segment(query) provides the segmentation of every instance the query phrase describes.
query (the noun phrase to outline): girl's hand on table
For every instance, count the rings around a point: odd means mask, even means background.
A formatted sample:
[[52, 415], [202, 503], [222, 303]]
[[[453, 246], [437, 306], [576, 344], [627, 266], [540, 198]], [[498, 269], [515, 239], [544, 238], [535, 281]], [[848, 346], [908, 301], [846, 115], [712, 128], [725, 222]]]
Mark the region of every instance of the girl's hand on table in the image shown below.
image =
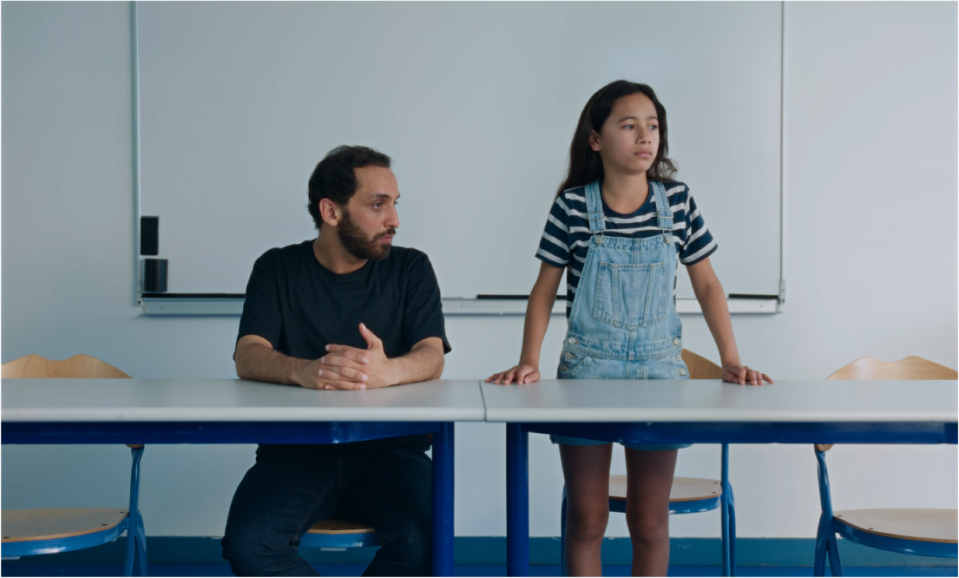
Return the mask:
[[723, 367], [722, 380], [728, 382], [743, 385], [763, 385], [763, 381], [773, 384], [774, 382], [769, 376], [756, 370], [744, 365], [732, 365]]
[[497, 373], [486, 379], [486, 383], [491, 383], [506, 385], [511, 384], [514, 380], [517, 385], [529, 384], [540, 380], [541, 376], [537, 367], [527, 364], [520, 364], [504, 372]]

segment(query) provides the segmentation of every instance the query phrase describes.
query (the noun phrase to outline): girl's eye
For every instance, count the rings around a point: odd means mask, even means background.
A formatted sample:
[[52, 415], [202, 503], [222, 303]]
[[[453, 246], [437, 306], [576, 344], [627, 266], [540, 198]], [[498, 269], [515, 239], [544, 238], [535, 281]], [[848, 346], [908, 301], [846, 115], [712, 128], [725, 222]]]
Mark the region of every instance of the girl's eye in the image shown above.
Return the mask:
[[631, 129], [635, 128], [635, 125], [629, 124], [630, 125], [625, 125], [624, 128], [628, 129], [632, 130]]
[[649, 128], [649, 130], [658, 130], [658, 125], [650, 125]]

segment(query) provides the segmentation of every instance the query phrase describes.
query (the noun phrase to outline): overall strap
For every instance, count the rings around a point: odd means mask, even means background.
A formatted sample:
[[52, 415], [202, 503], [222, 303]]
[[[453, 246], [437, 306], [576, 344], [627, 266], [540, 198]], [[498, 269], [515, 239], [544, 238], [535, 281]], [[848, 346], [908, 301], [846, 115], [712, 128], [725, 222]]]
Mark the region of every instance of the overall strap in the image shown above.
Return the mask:
[[664, 240], [666, 243], [672, 242], [673, 216], [668, 202], [663, 184], [657, 181], [650, 181], [649, 183], [657, 211], [657, 224], [659, 228], [663, 230]]
[[586, 184], [585, 191], [585, 196], [588, 214], [589, 227], [591, 234], [602, 233], [605, 229], [605, 224], [599, 180]]

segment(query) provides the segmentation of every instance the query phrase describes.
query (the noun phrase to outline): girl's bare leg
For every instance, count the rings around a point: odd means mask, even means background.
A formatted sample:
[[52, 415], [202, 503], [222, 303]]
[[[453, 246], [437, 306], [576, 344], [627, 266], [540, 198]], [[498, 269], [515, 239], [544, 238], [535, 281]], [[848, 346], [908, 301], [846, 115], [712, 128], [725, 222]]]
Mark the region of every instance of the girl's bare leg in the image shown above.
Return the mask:
[[633, 553], [632, 576], [666, 576], [669, 560], [669, 498], [677, 458], [678, 450], [654, 451], [641, 451], [627, 448], [625, 452], [628, 478], [627, 487], [626, 516], [631, 539]]
[[566, 562], [569, 576], [602, 576], [601, 547], [609, 516], [609, 474], [612, 451], [612, 443], [600, 445], [586, 446], [560, 445], [560, 451], [567, 491]]

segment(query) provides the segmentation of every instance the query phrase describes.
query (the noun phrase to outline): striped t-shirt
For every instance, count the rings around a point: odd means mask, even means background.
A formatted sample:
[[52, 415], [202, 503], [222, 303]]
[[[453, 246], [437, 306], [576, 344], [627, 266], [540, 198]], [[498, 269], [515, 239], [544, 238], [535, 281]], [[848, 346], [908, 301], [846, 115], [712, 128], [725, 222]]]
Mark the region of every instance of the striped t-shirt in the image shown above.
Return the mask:
[[[585, 187], [581, 186], [564, 191], [556, 200], [551, 208], [536, 256], [545, 263], [558, 267], [569, 267], [567, 274], [567, 297], [566, 316], [570, 315], [572, 305], [586, 258], [590, 236], [588, 213], [585, 197]], [[688, 266], [698, 262], [715, 252], [718, 246], [709, 231], [686, 185], [678, 182], [665, 182], [666, 196], [673, 215], [673, 230], [672, 237], [676, 248], [678, 262]], [[603, 201], [606, 235], [636, 238], [645, 238], [661, 235], [662, 231], [657, 224], [657, 217], [653, 192], [651, 186], [646, 200], [638, 210], [630, 214], [616, 213]], [[674, 280], [673, 294], [675, 298], [676, 285]]]

